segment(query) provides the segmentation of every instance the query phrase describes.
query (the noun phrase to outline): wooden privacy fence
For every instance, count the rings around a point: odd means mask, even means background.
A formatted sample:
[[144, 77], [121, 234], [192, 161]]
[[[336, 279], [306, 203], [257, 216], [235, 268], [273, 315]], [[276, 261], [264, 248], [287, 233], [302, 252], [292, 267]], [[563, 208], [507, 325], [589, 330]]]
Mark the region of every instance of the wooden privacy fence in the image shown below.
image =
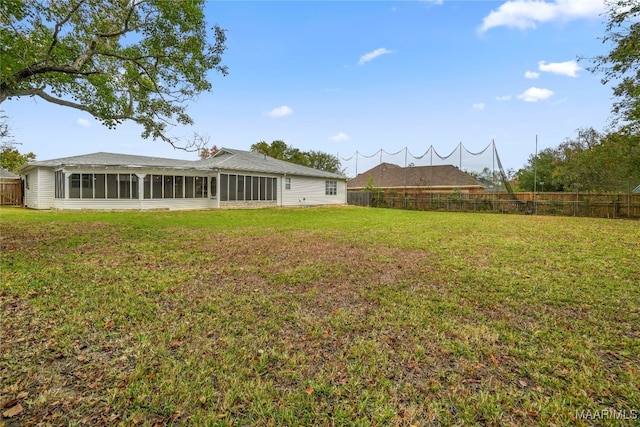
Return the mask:
[[23, 192], [22, 181], [19, 179], [0, 179], [0, 205], [21, 206], [23, 201]]
[[623, 218], [640, 219], [640, 194], [609, 194], [553, 193], [516, 193], [512, 196], [508, 193], [463, 193], [454, 191], [450, 193], [419, 193], [402, 195], [395, 192], [373, 192], [359, 191], [348, 193], [348, 203], [353, 205], [418, 210], [466, 212], [487, 212], [574, 216], [610, 218]]

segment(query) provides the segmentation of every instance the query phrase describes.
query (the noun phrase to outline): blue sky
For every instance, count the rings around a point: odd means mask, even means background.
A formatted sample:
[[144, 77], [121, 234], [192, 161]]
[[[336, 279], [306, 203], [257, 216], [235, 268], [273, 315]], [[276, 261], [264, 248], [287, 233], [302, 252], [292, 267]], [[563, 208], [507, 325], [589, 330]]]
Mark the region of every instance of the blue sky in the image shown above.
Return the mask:
[[[213, 90], [189, 104], [188, 111], [195, 121], [193, 126], [173, 129], [172, 135], [189, 137], [194, 132], [210, 137], [210, 145], [247, 150], [253, 142], [281, 140], [301, 150], [319, 150], [347, 158], [357, 152], [367, 155], [382, 149], [392, 153], [407, 148], [414, 156], [424, 154], [431, 145], [442, 155], [452, 152], [461, 141], [470, 151], [480, 151], [494, 140], [504, 168], [520, 169], [535, 150], [536, 134], [539, 149], [556, 146], [566, 138], [577, 136], [576, 129], [590, 126], [602, 131], [608, 122], [612, 100], [611, 88], [601, 85], [599, 77], [584, 69], [590, 64], [577, 59], [607, 53], [600, 39], [604, 33], [604, 7], [601, 0], [494, 1], [442, 1], [243, 1], [207, 2], [207, 22], [226, 28], [228, 39], [223, 61], [229, 68], [229, 75], [211, 74]], [[114, 130], [106, 129], [86, 113], [29, 99], [5, 101], [0, 107], [6, 115], [21, 152], [33, 151], [40, 160], [102, 151], [190, 159], [197, 159], [197, 154], [174, 150], [164, 142], [141, 139], [141, 127], [127, 123]]]

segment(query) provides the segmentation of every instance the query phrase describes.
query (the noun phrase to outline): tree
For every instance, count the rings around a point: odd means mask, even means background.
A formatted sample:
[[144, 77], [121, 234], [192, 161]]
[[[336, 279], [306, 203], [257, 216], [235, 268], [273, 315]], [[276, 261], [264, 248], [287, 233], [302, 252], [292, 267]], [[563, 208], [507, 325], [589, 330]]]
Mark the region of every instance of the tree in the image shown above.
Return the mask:
[[341, 163], [338, 157], [319, 151], [310, 151], [306, 152], [287, 145], [284, 141], [276, 140], [269, 144], [263, 141], [258, 142], [251, 145], [251, 151], [263, 154], [281, 160], [333, 173], [342, 173], [341, 167]]
[[21, 154], [17, 149], [13, 148], [9, 148], [5, 147], [0, 152], [0, 167], [7, 169], [11, 172], [16, 173], [19, 168], [28, 162], [36, 159], [36, 155], [32, 152]]
[[310, 167], [321, 170], [334, 173], [342, 173], [341, 167], [341, 163], [338, 157], [330, 154], [319, 151], [314, 151], [312, 150], [307, 153], [308, 162]]
[[610, 192], [625, 193], [640, 181], [640, 135], [626, 132], [617, 132], [602, 134], [591, 128], [579, 129], [577, 138], [566, 138], [557, 148], [548, 148], [540, 152], [537, 157], [532, 155], [529, 159], [528, 165], [517, 172], [518, 188], [522, 191], [534, 191], [534, 176], [537, 176], [536, 190], [541, 191], [565, 191], [606, 193]]
[[226, 32], [216, 25], [208, 33], [204, 15], [205, 0], [174, 1], [170, 0], [66, 0], [47, 2], [23, 0], [2, 0], [0, 4], [0, 55], [2, 62], [0, 73], [0, 102], [21, 97], [38, 97], [52, 103], [88, 112], [111, 129], [125, 121], [134, 121], [143, 127], [142, 137], [163, 140], [179, 148], [189, 148], [189, 144], [168, 135], [167, 130], [175, 124], [192, 124], [193, 120], [186, 112], [186, 102], [212, 87], [206, 76], [212, 70], [227, 75], [227, 68], [221, 64], [221, 56], [226, 48]]
[[0, 150], [4, 150], [8, 148], [13, 148], [17, 144], [12, 135], [10, 129], [9, 125], [7, 121], [7, 116], [3, 115], [1, 110], [0, 113]]
[[22, 154], [15, 148], [19, 143], [14, 140], [6, 117], [0, 110], [0, 167], [16, 173], [18, 169], [29, 161], [36, 159], [36, 155], [31, 152], [24, 154]]
[[608, 54], [595, 57], [593, 66], [589, 70], [595, 73], [603, 73], [602, 83], [606, 84], [613, 80], [617, 83], [612, 90], [617, 99], [611, 111], [615, 114], [614, 123], [623, 123], [623, 128], [630, 133], [637, 133], [640, 129], [640, 20], [640, 0], [607, 0], [608, 12], [608, 21], [602, 43], [610, 43], [614, 46]]
[[554, 178], [557, 182], [561, 182], [565, 191], [598, 191], [604, 174], [606, 173], [605, 169], [595, 164], [594, 148], [599, 145], [603, 137], [601, 134], [592, 128], [584, 128], [577, 131], [578, 135], [576, 139], [566, 138], [556, 149], [556, 168], [554, 172]]
[[552, 148], [547, 148], [538, 153], [538, 155], [531, 155], [528, 160], [528, 164], [516, 173], [517, 186], [520, 191], [537, 191], [541, 192], [550, 191], [563, 191], [563, 184], [558, 182], [555, 178], [555, 172], [558, 164], [558, 160], [556, 150]]
[[213, 146], [209, 148], [207, 147], [203, 147], [199, 152], [199, 157], [204, 160], [205, 159], [211, 158], [217, 154], [220, 150], [216, 145], [213, 145]]

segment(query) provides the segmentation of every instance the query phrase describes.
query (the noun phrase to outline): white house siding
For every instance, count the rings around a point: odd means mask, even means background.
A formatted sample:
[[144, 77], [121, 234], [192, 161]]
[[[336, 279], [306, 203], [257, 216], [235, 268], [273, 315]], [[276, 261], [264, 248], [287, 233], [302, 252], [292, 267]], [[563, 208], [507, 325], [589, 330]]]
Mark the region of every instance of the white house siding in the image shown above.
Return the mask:
[[97, 200], [83, 199], [56, 199], [54, 209], [77, 210], [81, 209], [94, 210], [188, 210], [209, 209], [213, 207], [213, 201], [205, 197], [200, 199], [101, 199]]
[[38, 209], [51, 209], [54, 204], [54, 174], [52, 170], [46, 169], [34, 169], [28, 173], [29, 189], [25, 188], [25, 206], [29, 208]]
[[[291, 180], [291, 189], [286, 189], [286, 178], [282, 178], [282, 181], [279, 186], [281, 206], [302, 206], [346, 204], [346, 180], [340, 180], [319, 178], [296, 176], [288, 176]], [[337, 185], [337, 195], [325, 195], [326, 181], [336, 181]]]

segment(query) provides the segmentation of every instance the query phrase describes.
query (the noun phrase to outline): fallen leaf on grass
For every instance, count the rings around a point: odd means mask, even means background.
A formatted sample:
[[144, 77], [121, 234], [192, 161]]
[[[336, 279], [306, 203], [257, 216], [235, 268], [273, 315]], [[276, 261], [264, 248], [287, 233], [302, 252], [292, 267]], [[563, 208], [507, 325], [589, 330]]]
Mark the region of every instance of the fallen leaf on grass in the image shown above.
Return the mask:
[[494, 365], [498, 365], [500, 364], [499, 360], [495, 357], [493, 353], [490, 353], [490, 356]]
[[17, 397], [16, 399], [12, 399], [8, 401], [3, 404], [3, 408], [9, 408], [19, 403], [19, 399]]
[[18, 404], [3, 412], [2, 415], [6, 418], [10, 418], [16, 416], [20, 414], [24, 411], [24, 408], [18, 402]]
[[312, 387], [307, 387], [309, 388], [305, 389], [305, 393], [309, 395], [313, 394], [314, 390]]

